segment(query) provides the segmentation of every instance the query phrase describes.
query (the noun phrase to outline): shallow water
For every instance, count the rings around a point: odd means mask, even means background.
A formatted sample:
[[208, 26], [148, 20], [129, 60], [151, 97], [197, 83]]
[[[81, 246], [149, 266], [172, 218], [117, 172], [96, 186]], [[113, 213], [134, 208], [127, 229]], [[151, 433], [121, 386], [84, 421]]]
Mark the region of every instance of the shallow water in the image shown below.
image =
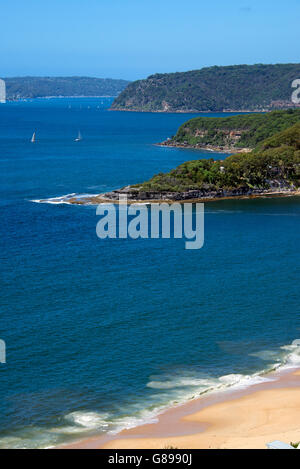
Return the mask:
[[[7, 343], [7, 365], [0, 364], [0, 447], [47, 447], [99, 431], [113, 431], [154, 419], [158, 409], [196, 396], [207, 390], [233, 385], [244, 386], [261, 379], [256, 374], [284, 363], [297, 364], [299, 360], [296, 348], [280, 348], [300, 337], [299, 298], [299, 267], [300, 199], [296, 197], [277, 199], [233, 200], [215, 202], [205, 205], [205, 246], [199, 251], [185, 251], [183, 239], [98, 240], [95, 231], [98, 219], [95, 208], [52, 204], [35, 204], [31, 200], [76, 193], [98, 193], [141, 181], [190, 159], [225, 156], [189, 150], [165, 148], [152, 145], [175, 133], [178, 126], [193, 115], [108, 112], [109, 99], [52, 99], [0, 105], [0, 206], [2, 215], [0, 264], [1, 286], [0, 336]], [[37, 144], [29, 144], [33, 131], [37, 132]], [[78, 129], [84, 140], [75, 144]]]

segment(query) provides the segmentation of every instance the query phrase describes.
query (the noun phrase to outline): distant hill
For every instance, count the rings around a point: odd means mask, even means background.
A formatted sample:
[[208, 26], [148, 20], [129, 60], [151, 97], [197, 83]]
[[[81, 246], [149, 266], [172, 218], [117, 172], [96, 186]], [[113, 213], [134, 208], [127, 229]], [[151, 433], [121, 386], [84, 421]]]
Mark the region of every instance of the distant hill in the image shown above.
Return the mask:
[[129, 83], [129, 81], [118, 79], [110, 79], [83, 77], [17, 77], [13, 78], [5, 78], [7, 95], [7, 99], [34, 98], [38, 97], [59, 96], [71, 96], [75, 97], [82, 96], [117, 96]]
[[290, 86], [294, 80], [300, 78], [300, 64], [286, 64], [268, 65], [259, 64], [255, 65], [239, 65], [220, 67], [216, 66], [193, 71], [151, 75], [146, 79], [130, 83], [124, 91], [113, 102], [111, 109], [116, 110], [175, 112], [202, 111], [239, 111], [243, 110], [256, 111], [294, 107], [291, 98], [293, 90]]

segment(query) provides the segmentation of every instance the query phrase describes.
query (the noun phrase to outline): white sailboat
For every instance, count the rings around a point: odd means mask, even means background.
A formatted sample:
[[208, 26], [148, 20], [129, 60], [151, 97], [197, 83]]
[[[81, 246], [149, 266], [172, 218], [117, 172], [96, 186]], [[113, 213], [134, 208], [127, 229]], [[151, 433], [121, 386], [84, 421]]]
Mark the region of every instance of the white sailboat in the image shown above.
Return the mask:
[[78, 133], [77, 139], [76, 137], [75, 142], [78, 142], [82, 140], [82, 136], [80, 130]]
[[36, 139], [36, 132], [34, 132], [31, 139], [31, 143], [35, 143]]

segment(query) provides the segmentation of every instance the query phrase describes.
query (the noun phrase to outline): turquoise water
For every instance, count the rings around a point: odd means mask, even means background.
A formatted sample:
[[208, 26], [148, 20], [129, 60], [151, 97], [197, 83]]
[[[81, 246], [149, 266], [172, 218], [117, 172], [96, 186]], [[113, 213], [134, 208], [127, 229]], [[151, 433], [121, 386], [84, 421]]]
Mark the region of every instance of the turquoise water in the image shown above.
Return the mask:
[[[144, 180], [161, 171], [166, 171], [187, 160], [207, 157], [207, 153], [158, 147], [153, 144], [175, 133], [177, 127], [192, 115], [108, 112], [109, 99], [54, 99], [12, 103], [0, 107], [0, 175], [1, 241], [0, 264], [1, 286], [0, 339], [5, 340], [7, 348], [7, 365], [0, 364], [0, 447], [46, 447], [99, 432], [115, 431], [155, 419], [158, 409], [195, 397], [208, 390], [247, 385], [269, 377], [258, 377], [259, 372], [279, 366], [299, 363], [298, 355], [293, 347], [284, 347], [300, 337], [299, 298], [299, 268], [300, 198], [221, 201], [205, 205], [205, 246], [200, 251], [186, 251], [181, 239], [99, 240], [96, 236], [96, 208], [32, 203], [33, 200], [73, 193], [97, 193]], [[82, 143], [73, 143], [79, 129], [84, 137]], [[29, 144], [33, 131], [37, 132], [37, 144]]]

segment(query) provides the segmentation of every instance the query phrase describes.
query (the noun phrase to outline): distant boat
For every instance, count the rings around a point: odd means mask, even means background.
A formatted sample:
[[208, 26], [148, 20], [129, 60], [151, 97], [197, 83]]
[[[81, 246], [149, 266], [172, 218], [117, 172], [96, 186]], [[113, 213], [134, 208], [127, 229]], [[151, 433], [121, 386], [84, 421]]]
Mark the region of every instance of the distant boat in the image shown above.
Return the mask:
[[77, 139], [76, 137], [75, 142], [77, 142], [82, 140], [82, 136], [80, 130], [78, 133]]
[[34, 132], [31, 139], [31, 143], [35, 143], [36, 139], [36, 132]]

